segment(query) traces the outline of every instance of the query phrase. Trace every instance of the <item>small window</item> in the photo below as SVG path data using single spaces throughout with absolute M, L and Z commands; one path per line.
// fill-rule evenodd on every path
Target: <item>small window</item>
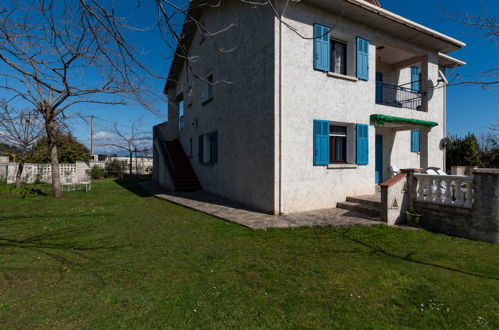
M 204 99 L 203 103 L 206 103 L 213 99 L 214 82 L 213 73 L 211 73 L 206 76 L 205 88 Z
M 179 121 L 178 123 L 179 129 L 183 129 L 184 125 L 184 102 L 182 98 L 180 98 L 180 100 L 178 102 L 178 114 Z
M 200 160 L 199 158 L 200 163 L 207 164 L 214 164 L 218 162 L 218 132 L 212 132 L 212 133 L 200 135 L 200 139 L 199 143 L 200 147 L 199 154 Z
M 331 72 L 346 75 L 347 71 L 347 43 L 343 42 L 337 40 L 331 39 Z
M 330 128 L 330 138 L 329 136 L 330 141 L 329 145 L 330 149 L 330 163 L 346 163 L 347 159 L 347 126 L 341 126 L 331 125 Z

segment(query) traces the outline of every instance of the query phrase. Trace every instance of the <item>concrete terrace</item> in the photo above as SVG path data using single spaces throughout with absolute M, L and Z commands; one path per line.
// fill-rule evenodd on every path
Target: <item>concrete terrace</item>
M 268 228 L 289 228 L 319 226 L 331 226 L 338 227 L 345 226 L 368 225 L 383 224 L 378 217 L 370 217 L 364 214 L 353 211 L 334 208 L 289 214 L 281 216 L 277 215 L 271 215 L 252 210 L 218 196 L 203 191 L 189 192 L 166 192 L 159 184 L 149 181 L 140 183 L 141 186 L 152 195 L 158 198 L 214 216 L 224 220 L 236 223 L 255 230 L 264 230 Z

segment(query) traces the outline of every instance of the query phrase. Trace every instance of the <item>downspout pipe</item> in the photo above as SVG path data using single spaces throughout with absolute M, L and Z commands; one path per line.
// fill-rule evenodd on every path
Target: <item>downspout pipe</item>
M 279 166 L 279 190 L 278 188 L 279 197 L 278 214 L 283 214 L 283 209 L 282 186 L 282 125 L 282 85 L 283 77 L 282 73 L 283 67 L 282 62 L 283 58 L 282 54 L 283 24 L 283 17 L 289 3 L 289 0 L 286 0 L 285 5 L 279 16 L 279 42 L 278 46 L 279 58 L 279 81 L 278 85 L 279 91 L 279 103 L 278 107 L 279 121 Z

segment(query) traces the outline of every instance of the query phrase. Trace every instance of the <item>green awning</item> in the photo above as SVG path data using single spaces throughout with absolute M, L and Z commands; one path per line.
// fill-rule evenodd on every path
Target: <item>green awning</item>
M 377 114 L 374 114 L 370 116 L 370 120 L 376 124 L 378 126 L 384 126 L 385 122 L 394 123 L 402 123 L 409 124 L 417 126 L 431 127 L 438 126 L 438 123 L 430 121 L 421 120 L 390 116 Z

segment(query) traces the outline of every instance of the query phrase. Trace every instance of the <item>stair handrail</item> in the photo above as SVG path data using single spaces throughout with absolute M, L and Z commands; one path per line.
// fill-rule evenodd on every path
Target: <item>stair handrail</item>
M 166 160 L 167 166 L 171 174 L 171 176 L 174 182 L 175 187 L 177 186 L 176 177 L 177 179 L 176 173 L 176 169 L 173 162 L 171 155 L 170 155 L 166 141 L 162 132 L 159 128 L 158 126 L 154 126 L 154 132 L 158 137 L 157 141 L 159 142 L 159 145 L 162 149 L 166 158 Z

